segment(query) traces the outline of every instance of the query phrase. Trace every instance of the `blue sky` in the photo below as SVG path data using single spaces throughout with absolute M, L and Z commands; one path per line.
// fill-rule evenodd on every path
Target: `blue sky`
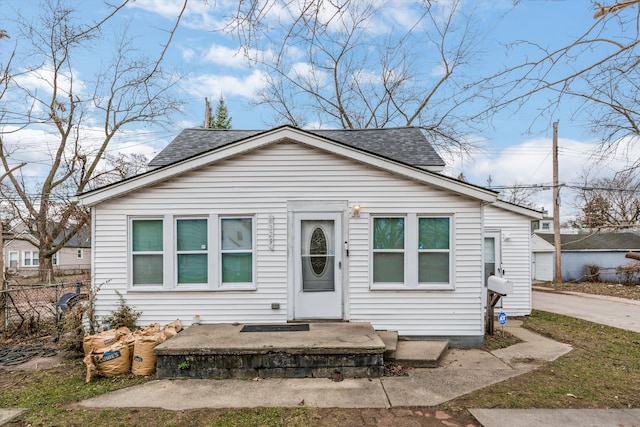
M 267 129 L 274 119 L 271 111 L 253 104 L 263 83 L 264 70 L 257 66 L 248 64 L 232 37 L 213 30 L 222 26 L 225 14 L 233 10 L 237 2 L 224 0 L 213 1 L 191 0 L 186 15 L 167 54 L 166 68 L 187 74 L 180 87 L 180 96 L 185 103 L 185 108 L 174 129 L 148 128 L 127 130 L 110 150 L 126 152 L 140 152 L 150 157 L 165 146 L 181 128 L 202 126 L 204 112 L 204 96 L 211 98 L 214 107 L 220 95 L 224 95 L 235 129 Z M 551 121 L 559 120 L 561 182 L 577 183 L 582 169 L 588 169 L 592 175 L 606 176 L 639 157 L 637 153 L 613 155 L 608 162 L 595 162 L 591 155 L 597 143 L 596 137 L 590 134 L 579 116 L 572 115 L 574 106 L 566 104 L 551 117 L 534 120 L 538 113 L 547 103 L 546 94 L 533 98 L 523 109 L 505 111 L 495 116 L 477 134 L 468 135 L 481 148 L 466 156 L 448 154 L 445 158 L 450 165 L 446 172 L 456 177 L 462 171 L 470 182 L 485 186 L 490 175 L 493 185 L 534 184 L 551 183 Z M 546 47 L 559 47 L 572 41 L 594 22 L 591 2 L 584 0 L 520 0 L 514 8 L 512 0 L 466 0 L 475 6 L 473 19 L 481 30 L 483 55 L 477 59 L 474 78 L 493 74 L 500 66 L 517 64 L 532 53 L 521 48 L 506 52 L 502 45 L 519 40 L 528 40 Z M 136 0 L 116 17 L 111 28 L 129 24 L 137 46 L 152 54 L 159 51 L 182 1 L 160 0 Z M 18 10 L 26 16 L 38 13 L 37 0 L 0 0 L 0 27 L 12 32 L 12 18 Z M 378 25 L 398 25 L 410 18 L 411 2 L 399 1 L 386 6 L 388 12 Z M 90 79 L 91 71 L 102 58 L 99 45 L 77 64 L 77 80 Z M 97 1 L 75 3 L 87 21 L 100 19 L 108 9 Z M 34 132 L 44 139 L 44 130 L 32 129 L 7 136 L 7 141 L 27 147 L 25 141 L 33 139 Z M 536 197 L 537 207 L 551 207 L 551 191 L 540 191 Z M 22 154 L 23 160 L 34 161 L 37 151 L 31 150 Z M 563 217 L 569 217 L 573 209 L 568 201 L 563 203 Z M 0 51 L 0 63 L 4 62 L 7 44 Z M 8 47 L 22 41 L 13 36 Z

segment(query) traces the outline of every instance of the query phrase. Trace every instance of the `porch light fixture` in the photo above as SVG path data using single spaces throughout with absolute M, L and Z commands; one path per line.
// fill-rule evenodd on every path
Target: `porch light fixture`
M 353 212 L 352 216 L 356 218 L 358 218 L 360 213 L 360 205 L 357 205 L 357 204 L 352 207 Z

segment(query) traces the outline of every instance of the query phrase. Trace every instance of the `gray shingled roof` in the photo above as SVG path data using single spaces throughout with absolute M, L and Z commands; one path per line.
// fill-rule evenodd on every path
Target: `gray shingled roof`
M 619 251 L 640 250 L 640 235 L 628 232 L 621 232 L 619 233 L 597 233 L 592 235 L 584 234 L 561 234 L 561 239 L 562 251 L 578 251 L 585 250 L 598 251 L 596 250 L 610 251 L 614 250 Z M 554 234 L 536 233 L 541 238 L 553 245 L 554 243 Z
M 307 132 L 367 152 L 375 154 L 413 166 L 423 166 L 444 167 L 445 163 L 429 143 L 420 129 L 415 127 L 405 127 L 401 128 L 366 129 L 356 130 L 303 130 Z M 247 138 L 266 132 L 262 130 L 229 130 L 195 128 L 184 130 L 148 164 L 152 168 L 166 166 Z

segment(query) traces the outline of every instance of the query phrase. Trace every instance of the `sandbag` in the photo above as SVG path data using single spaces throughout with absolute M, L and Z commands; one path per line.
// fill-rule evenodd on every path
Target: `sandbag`
M 163 328 L 162 333 L 164 334 L 165 340 L 170 338 L 178 334 L 183 328 L 180 320 L 176 320 L 168 324 Z
M 102 350 L 92 352 L 92 361 L 96 368 L 97 374 L 102 376 L 109 377 L 128 373 L 131 367 L 129 344 L 119 341 L 111 346 Z
M 131 372 L 135 375 L 148 375 L 153 374 L 156 370 L 156 365 L 157 357 L 154 352 L 155 347 L 164 340 L 162 334 L 158 334 L 151 336 L 141 336 L 137 338 L 134 344 L 134 352 L 131 367 Z
M 112 345 L 120 339 L 124 335 L 131 334 L 131 331 L 126 327 L 122 327 L 114 330 L 108 330 L 92 335 L 88 335 L 83 338 L 83 346 L 84 354 L 87 355 L 94 351 L 106 348 Z

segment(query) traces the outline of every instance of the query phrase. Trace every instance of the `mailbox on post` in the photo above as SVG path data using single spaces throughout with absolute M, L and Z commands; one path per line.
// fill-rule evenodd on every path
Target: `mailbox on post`
M 495 276 L 489 276 L 487 285 L 489 290 L 500 295 L 501 296 L 505 296 L 513 293 L 513 281 L 501 277 Z
M 487 302 L 485 332 L 489 335 L 493 335 L 494 329 L 494 310 L 495 306 L 501 298 L 513 293 L 513 282 L 502 277 L 494 276 L 489 276 L 487 280 L 487 295 L 488 293 Z

